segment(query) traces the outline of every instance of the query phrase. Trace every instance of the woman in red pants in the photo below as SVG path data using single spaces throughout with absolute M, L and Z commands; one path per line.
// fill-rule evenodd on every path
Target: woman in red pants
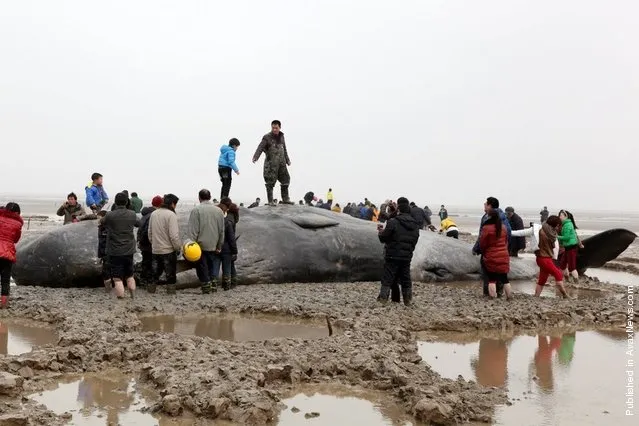
M 539 266 L 540 270 L 539 276 L 535 292 L 535 296 L 539 296 L 547 282 L 548 278 L 552 275 L 555 279 L 557 287 L 563 297 L 568 298 L 566 291 L 563 284 L 563 274 L 561 270 L 557 268 L 554 262 L 554 256 L 555 244 L 557 240 L 557 233 L 561 227 L 561 219 L 554 215 L 549 217 L 542 227 L 539 232 L 539 240 L 538 248 L 535 252 L 537 265 Z

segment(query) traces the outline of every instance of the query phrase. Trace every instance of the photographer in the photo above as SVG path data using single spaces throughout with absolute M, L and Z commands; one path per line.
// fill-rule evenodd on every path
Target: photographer
M 85 211 L 80 203 L 78 203 L 76 193 L 71 193 L 67 196 L 67 200 L 57 211 L 57 216 L 64 216 L 64 225 L 77 222 L 82 219 L 79 217 L 86 215 Z

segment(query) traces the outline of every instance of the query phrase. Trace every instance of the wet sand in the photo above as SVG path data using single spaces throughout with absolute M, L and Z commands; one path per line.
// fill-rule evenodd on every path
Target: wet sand
M 289 409 L 282 401 L 295 396 L 311 385 L 344 385 L 363 391 L 381 392 L 386 405 L 397 407 L 414 422 L 438 422 L 444 424 L 469 421 L 491 421 L 497 407 L 508 402 L 507 389 L 484 387 L 474 382 L 444 378 L 422 361 L 415 336 L 416 331 L 530 330 L 558 327 L 575 329 L 621 329 L 626 319 L 619 308 L 627 287 L 593 282 L 583 284 L 588 290 L 601 293 L 600 297 L 582 297 L 572 300 L 544 297 L 539 300 L 520 292 L 513 301 L 482 299 L 480 286 L 415 284 L 415 306 L 411 308 L 393 304 L 379 305 L 375 300 L 379 283 L 333 283 L 242 286 L 231 291 L 206 296 L 190 289 L 169 297 L 160 290 L 153 295 L 140 291 L 135 300 L 115 300 L 100 289 L 56 289 L 12 287 L 12 309 L 0 311 L 0 320 L 10 317 L 50 322 L 60 337 L 58 344 L 38 347 L 28 354 L 0 357 L 0 366 L 5 373 L 3 391 L 9 398 L 2 411 L 3 416 L 25 417 L 31 421 L 54 425 L 63 423 L 68 417 L 51 411 L 28 397 L 56 386 L 62 377 L 116 370 L 158 397 L 139 401 L 154 415 L 184 419 L 190 416 L 248 424 L 277 423 L 282 410 Z M 278 322 L 316 327 L 324 336 L 279 338 L 264 334 L 270 340 L 232 339 L 222 340 L 166 331 L 144 331 L 140 317 L 148 315 L 203 316 L 214 313 L 253 319 L 271 317 Z M 332 337 L 323 328 L 328 314 L 334 329 Z

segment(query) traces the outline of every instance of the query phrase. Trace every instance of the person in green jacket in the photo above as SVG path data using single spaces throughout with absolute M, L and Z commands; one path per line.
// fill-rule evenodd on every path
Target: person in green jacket
M 141 213 L 141 211 L 143 207 L 143 201 L 139 198 L 137 193 L 136 192 L 132 192 L 130 200 L 131 206 L 135 213 Z
M 558 215 L 562 222 L 561 232 L 557 237 L 560 245 L 564 250 L 560 260 L 560 269 L 564 271 L 564 276 L 568 277 L 572 276 L 574 282 L 577 282 L 579 277 L 577 269 L 577 253 L 580 246 L 584 247 L 580 242 L 576 232 L 577 227 L 574 220 L 573 214 L 566 210 L 561 210 Z

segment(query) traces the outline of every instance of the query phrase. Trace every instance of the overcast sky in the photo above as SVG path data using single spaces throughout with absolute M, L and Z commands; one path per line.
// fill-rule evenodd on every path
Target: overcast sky
M 479 205 L 490 194 L 513 206 L 534 207 L 546 204 L 564 208 L 638 210 L 639 122 L 639 2 L 632 0 L 497 1 L 405 0 L 393 2 L 376 0 L 258 1 L 3 1 L 0 11 L 0 193 L 65 195 L 70 191 L 82 192 L 93 171 L 103 172 L 110 196 L 125 188 L 146 196 L 169 192 L 192 199 L 203 186 L 219 194 L 217 163 L 220 146 L 235 136 L 242 142 L 237 156 L 241 175 L 234 178 L 231 197 L 243 201 L 264 195 L 262 164 L 249 161 L 272 119 L 281 119 L 291 159 L 292 195 L 297 200 L 309 189 L 322 196 L 332 186 L 337 202 L 406 196 L 422 204 Z

